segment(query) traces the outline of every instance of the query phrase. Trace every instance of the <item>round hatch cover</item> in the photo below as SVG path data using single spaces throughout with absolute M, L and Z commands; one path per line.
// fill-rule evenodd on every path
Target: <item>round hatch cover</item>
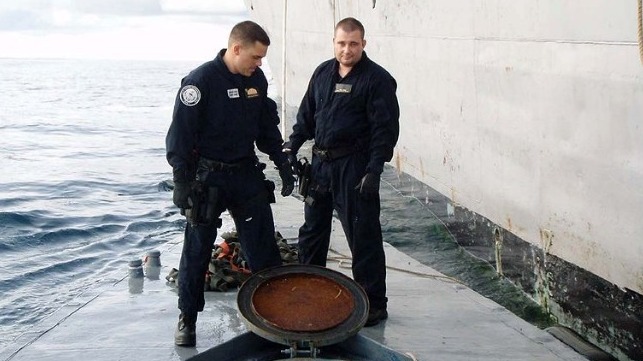
M 275 277 L 260 284 L 254 292 L 252 298 L 253 311 L 267 322 L 278 328 L 288 331 L 304 331 L 308 332 L 321 331 L 334 327 L 347 319 L 352 313 L 355 307 L 354 298 L 348 289 L 339 283 L 324 276 L 304 273 L 291 273 Z
M 366 321 L 368 310 L 368 300 L 364 291 L 355 281 L 341 273 L 323 267 L 308 265 L 285 265 L 254 273 L 241 287 L 238 294 L 237 301 L 240 313 L 250 330 L 262 337 L 274 342 L 289 345 L 294 341 L 310 341 L 317 347 L 338 343 L 355 334 L 361 329 Z

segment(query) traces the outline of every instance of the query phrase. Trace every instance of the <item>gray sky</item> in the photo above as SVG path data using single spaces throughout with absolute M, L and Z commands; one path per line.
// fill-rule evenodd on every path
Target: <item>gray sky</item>
M 225 47 L 230 28 L 237 22 L 249 18 L 243 0 L 0 0 L 0 57 L 58 58 L 159 59 L 200 60 L 212 58 L 220 48 Z

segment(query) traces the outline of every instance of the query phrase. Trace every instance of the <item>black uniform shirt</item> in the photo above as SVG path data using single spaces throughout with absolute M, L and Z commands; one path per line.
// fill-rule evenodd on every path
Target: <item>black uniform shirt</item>
M 282 138 L 278 127 L 279 121 L 275 102 L 267 96 L 268 83 L 263 72 L 259 67 L 250 77 L 230 73 L 223 60 L 224 48 L 215 59 L 198 67 L 182 79 L 182 85 L 176 98 L 172 122 L 166 137 L 167 160 L 174 169 L 192 169 L 197 155 L 213 160 L 228 163 L 233 163 L 255 156 L 255 142 L 258 149 L 269 155 L 271 160 L 279 165 L 287 161 L 282 151 Z
M 399 106 L 395 92 L 397 85 L 395 79 L 383 68 L 368 58 L 364 51 L 362 58 L 343 79 L 338 74 L 339 63 L 334 59 L 328 60 L 317 67 L 312 76 L 297 115 L 297 120 L 290 138 L 293 150 L 298 150 L 305 141 L 314 138 L 317 146 L 323 149 L 332 149 L 357 144 L 368 151 L 369 157 L 367 172 L 381 174 L 384 163 L 392 159 L 393 151 L 399 135 Z

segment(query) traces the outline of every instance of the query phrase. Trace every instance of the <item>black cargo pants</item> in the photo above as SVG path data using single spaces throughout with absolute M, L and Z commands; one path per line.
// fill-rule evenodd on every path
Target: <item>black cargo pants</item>
M 243 253 L 250 269 L 254 272 L 271 267 L 281 265 L 281 256 L 275 240 L 274 222 L 270 202 L 274 195 L 268 189 L 263 171 L 252 163 L 237 169 L 208 169 L 200 164 L 196 179 L 204 181 L 206 187 L 216 187 L 218 195 L 215 215 L 219 217 L 224 210 L 228 209 L 234 221 Z M 185 230 L 184 242 L 179 267 L 178 292 L 179 296 L 178 307 L 182 312 L 193 315 L 204 309 L 204 283 L 217 233 L 217 225 L 201 225 L 193 226 L 188 223 Z
M 386 308 L 387 301 L 386 292 L 386 269 L 380 220 L 380 196 L 365 198 L 354 189 L 364 175 L 368 158 L 362 151 L 335 160 L 325 161 L 314 155 L 312 160 L 311 185 L 311 195 L 314 200 L 313 204 L 304 204 L 305 222 L 299 229 L 299 263 L 326 266 L 332 226 L 333 209 L 337 212 L 352 254 L 352 272 L 354 280 L 362 286 L 367 293 L 371 308 Z

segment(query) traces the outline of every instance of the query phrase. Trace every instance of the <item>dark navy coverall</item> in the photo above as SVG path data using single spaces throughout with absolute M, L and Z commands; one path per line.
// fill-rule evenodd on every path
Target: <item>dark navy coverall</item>
M 368 58 L 364 51 L 362 58 L 344 78 L 339 77 L 338 62 L 334 59 L 322 63 L 314 72 L 299 109 L 296 123 L 290 136 L 291 148 L 295 154 L 306 140 L 314 139 L 316 149 L 328 151 L 332 158 L 320 157 L 320 153 L 313 152 L 311 174 L 311 194 L 314 204 L 305 204 L 305 222 L 299 231 L 299 255 L 301 263 L 325 266 L 329 245 L 333 210 L 337 211 L 353 257 L 352 269 L 353 277 L 366 291 L 371 307 L 386 310 L 386 270 L 380 221 L 380 196 L 363 198 L 355 188 L 367 171 L 378 176 L 382 173 L 384 163 L 392 159 L 394 147 L 399 135 L 399 107 L 396 95 L 396 81 L 386 70 Z M 339 157 L 333 159 L 333 153 Z
M 269 199 L 274 196 L 267 186 L 263 169 L 257 166 L 255 143 L 259 150 L 269 155 L 271 160 L 278 165 L 288 161 L 282 150 L 282 140 L 278 125 L 279 121 L 275 102 L 267 97 L 267 81 L 261 69 L 257 68 L 250 77 L 230 73 L 223 61 L 224 48 L 215 59 L 200 66 L 184 77 L 175 102 L 172 122 L 166 137 L 167 160 L 173 168 L 175 177 L 185 175 L 188 181 L 198 180 L 217 189 L 216 218 L 227 208 L 234 221 L 241 245 L 251 270 L 256 271 L 281 264 L 281 258 L 274 236 L 274 223 Z M 185 231 L 184 243 L 179 268 L 178 290 L 179 296 L 179 308 L 182 312 L 193 315 L 204 309 L 204 282 L 217 232 L 216 225 L 201 225 L 193 226 L 188 222 Z

